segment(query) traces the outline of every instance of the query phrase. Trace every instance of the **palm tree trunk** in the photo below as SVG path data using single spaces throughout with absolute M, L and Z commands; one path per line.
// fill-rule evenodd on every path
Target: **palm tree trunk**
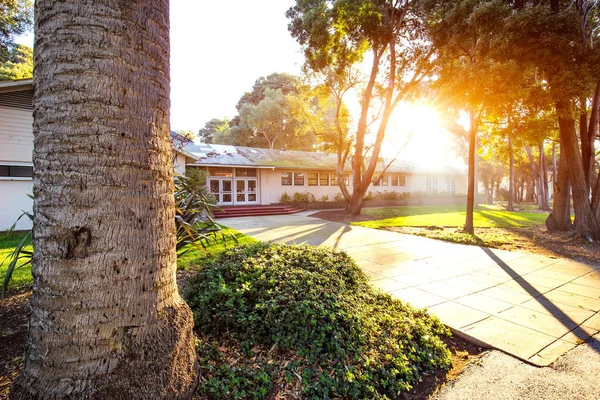
M 190 399 L 196 380 L 196 368 L 192 314 L 178 294 L 175 276 L 176 262 L 172 165 L 169 138 L 169 40 L 168 1 L 115 1 L 92 2 L 37 0 L 36 5 L 34 104 L 34 207 L 35 211 L 33 273 L 34 278 L 28 348 L 22 374 L 13 385 L 10 399 Z

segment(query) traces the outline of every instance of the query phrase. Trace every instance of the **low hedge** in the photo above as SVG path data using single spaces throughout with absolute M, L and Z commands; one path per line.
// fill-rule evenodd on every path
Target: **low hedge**
M 447 328 L 424 310 L 414 308 L 370 286 L 366 276 L 346 253 L 306 246 L 294 246 L 266 243 L 258 243 L 227 250 L 205 265 L 192 282 L 188 300 L 193 311 L 200 339 L 199 354 L 205 380 L 200 392 L 213 398 L 263 398 L 268 393 L 286 393 L 285 397 L 319 398 L 396 398 L 401 392 L 409 390 L 425 374 L 450 367 L 450 354 L 439 337 L 449 335 Z

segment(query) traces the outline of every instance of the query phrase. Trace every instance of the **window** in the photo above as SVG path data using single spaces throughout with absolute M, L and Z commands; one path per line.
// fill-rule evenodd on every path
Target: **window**
M 398 176 L 399 182 L 399 186 L 406 186 L 406 176 L 404 175 L 400 175 Z
M 349 175 L 347 174 L 343 174 L 344 185 L 349 186 Z
M 281 184 L 284 186 L 291 186 L 292 184 L 292 173 L 290 172 L 282 172 L 281 175 Z
M 215 167 L 210 167 L 209 170 L 209 176 L 222 177 L 232 177 L 233 175 L 233 171 L 231 168 Z
M 22 177 L 31 178 L 33 175 L 33 167 L 31 166 L 4 165 L 0 165 L 0 177 Z
M 319 173 L 319 185 L 322 186 L 328 186 L 329 184 L 329 174 L 327 173 Z
M 381 179 L 381 185 L 384 186 L 388 186 L 388 175 L 386 174 L 387 175 L 383 175 L 383 177 Z
M 455 178 L 451 177 L 447 177 L 446 180 L 446 192 L 448 192 L 450 194 L 455 194 Z
M 437 194 L 438 190 L 438 177 L 433 177 L 431 181 L 431 193 L 433 194 Z
M 337 186 L 338 184 L 337 179 L 337 175 L 336 173 L 332 173 L 330 177 L 330 185 L 333 186 Z
M 241 177 L 256 177 L 257 175 L 257 170 L 253 168 L 236 168 L 236 176 Z
M 297 186 L 304 186 L 304 173 L 302 172 L 295 172 L 294 175 L 294 185 Z
M 318 184 L 318 174 L 316 173 L 308 173 L 308 185 L 311 186 L 317 186 Z
M 380 186 L 381 182 L 381 180 L 379 179 L 377 180 L 375 180 L 372 182 L 373 186 Z

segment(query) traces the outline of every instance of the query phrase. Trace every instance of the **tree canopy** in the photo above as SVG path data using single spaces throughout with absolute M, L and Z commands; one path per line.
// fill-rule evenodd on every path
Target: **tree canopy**
M 33 49 L 23 45 L 16 44 L 8 50 L 8 55 L 4 61 L 0 65 L 0 81 L 5 80 L 12 80 L 33 78 Z
M 10 56 L 10 52 L 14 45 L 14 37 L 23 33 L 31 28 L 33 23 L 33 0 L 0 0 L 0 61 L 6 62 Z

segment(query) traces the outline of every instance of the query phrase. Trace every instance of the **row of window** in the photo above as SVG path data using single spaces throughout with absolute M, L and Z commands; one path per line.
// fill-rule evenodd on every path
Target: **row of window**
M 281 172 L 281 184 L 284 186 L 305 186 L 305 175 L 307 178 L 308 186 L 338 186 L 337 178 L 337 174 L 331 173 L 310 173 L 306 174 L 303 172 Z M 349 186 L 349 175 L 344 173 L 343 178 L 346 186 Z
M 218 177 L 233 177 L 233 168 L 221 167 L 209 167 L 208 170 L 209 176 Z M 257 169 L 253 168 L 235 168 L 235 177 L 257 177 Z
M 438 182 L 438 177 L 426 177 L 426 191 L 433 194 L 437 194 L 440 188 Z M 454 194 L 456 190 L 456 181 L 454 177 L 445 177 L 445 186 L 443 187 L 443 191 Z
M 387 185 L 396 186 L 406 186 L 406 176 L 404 175 L 400 175 L 396 174 L 390 175 L 386 174 L 381 178 L 379 180 L 373 181 L 373 186 L 389 186 Z

